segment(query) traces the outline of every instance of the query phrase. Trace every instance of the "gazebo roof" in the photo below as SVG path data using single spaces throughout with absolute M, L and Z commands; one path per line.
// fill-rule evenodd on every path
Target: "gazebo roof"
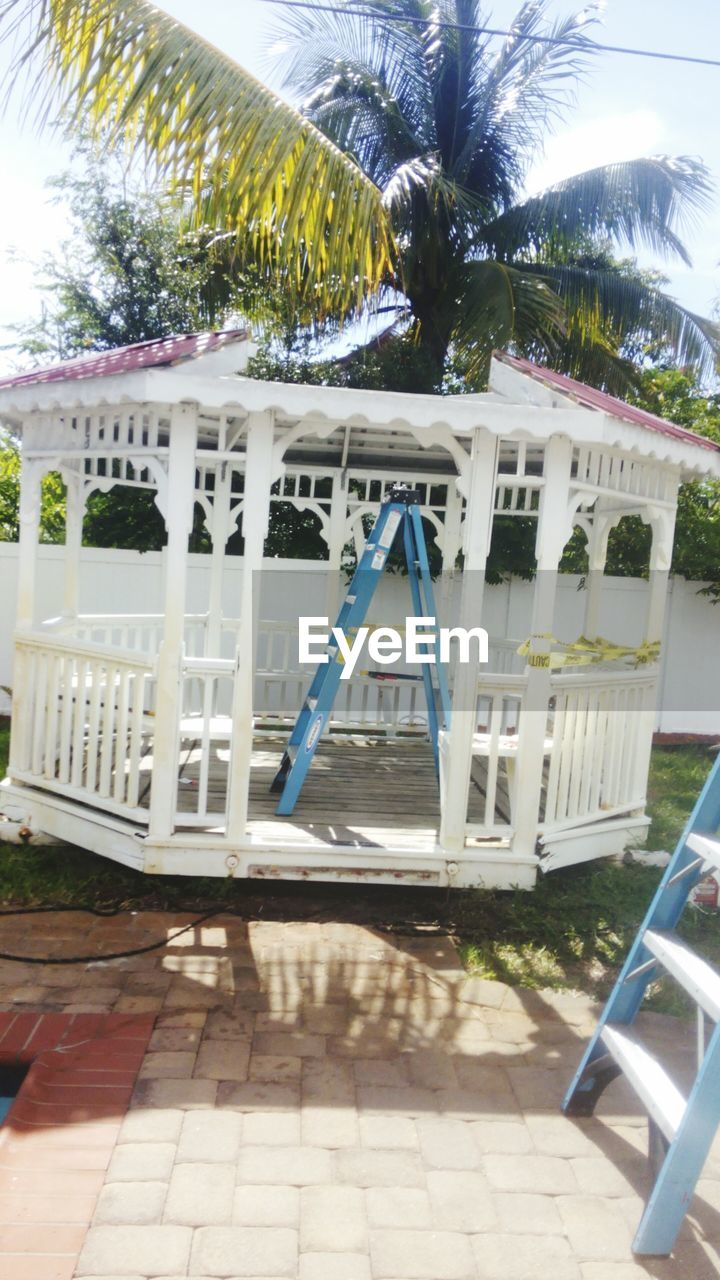
M 105 406 L 156 405 L 165 413 L 172 404 L 193 403 L 198 406 L 200 437 L 211 448 L 220 414 L 271 413 L 278 432 L 294 431 L 304 462 L 334 465 L 350 455 L 375 464 L 434 466 L 442 459 L 447 469 L 455 466 L 447 452 L 467 451 L 472 433 L 479 425 L 509 442 L 520 440 L 542 444 L 555 433 L 566 434 L 577 444 L 608 450 L 620 449 L 680 469 L 684 476 L 720 475 L 720 445 L 608 395 L 527 361 L 500 352 L 493 355 L 488 392 L 443 396 L 260 381 L 245 376 L 248 358 L 254 349 L 248 330 L 239 329 L 175 336 L 114 349 L 0 379 L 0 422 L 21 429 L 28 415 L 103 411 Z
M 665 420 L 636 406 L 547 368 L 539 366 L 526 359 L 515 357 L 503 352 L 493 352 L 494 359 L 554 390 L 589 408 L 599 410 L 611 416 L 713 451 L 720 452 L 720 444 L 696 433 Z
M 52 365 L 32 370 L 24 374 L 12 375 L 0 379 L 0 389 L 103 377 L 145 369 L 174 366 L 201 357 L 230 345 L 248 341 L 250 334 L 245 328 L 211 332 L 174 335 L 161 339 L 152 339 L 100 352 L 91 353 Z

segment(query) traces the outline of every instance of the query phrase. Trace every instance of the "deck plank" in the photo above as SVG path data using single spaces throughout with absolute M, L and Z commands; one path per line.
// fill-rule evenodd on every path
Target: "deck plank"
M 417 739 L 345 739 L 329 737 L 321 741 L 292 816 L 279 818 L 275 812 L 277 797 L 270 792 L 270 785 L 280 765 L 286 738 L 261 736 L 254 743 L 249 798 L 249 832 L 257 839 L 272 842 L 280 837 L 302 846 L 319 842 L 326 845 L 351 844 L 359 847 L 388 846 L 434 849 L 439 829 L 439 796 L 430 743 Z M 200 770 L 200 744 L 187 744 L 182 754 L 178 798 L 179 812 L 193 813 Z M 228 749 L 220 745 L 213 753 L 209 768 L 208 811 L 220 820 L 225 808 Z M 468 820 L 477 823 L 484 819 L 486 762 L 478 758 L 473 763 Z M 498 775 L 496 821 L 509 822 L 509 804 L 506 779 Z

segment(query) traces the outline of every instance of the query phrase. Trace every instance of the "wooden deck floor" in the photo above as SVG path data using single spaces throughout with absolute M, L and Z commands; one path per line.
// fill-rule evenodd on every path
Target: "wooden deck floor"
M 292 816 L 279 818 L 275 812 L 277 797 L 268 790 L 282 759 L 286 737 L 262 737 L 256 739 L 252 757 L 249 827 L 252 835 L 268 842 L 281 837 L 283 842 L 364 847 L 385 846 L 433 850 L 439 827 L 438 787 L 430 744 L 421 740 L 324 738 L 318 749 Z M 193 812 L 200 772 L 200 750 L 196 744 L 187 744 L 182 756 L 178 795 L 179 810 Z M 208 800 L 210 813 L 224 814 L 227 782 L 227 751 L 220 748 L 211 759 Z M 481 822 L 484 816 L 484 792 L 485 760 L 474 760 L 468 821 Z M 510 819 L 505 779 L 498 784 L 498 814 L 504 822 Z

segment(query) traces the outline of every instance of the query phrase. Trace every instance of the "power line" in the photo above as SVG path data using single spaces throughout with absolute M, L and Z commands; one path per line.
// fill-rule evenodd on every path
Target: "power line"
M 581 52 L 606 52 L 635 57 L 720 68 L 720 60 L 688 55 L 599 43 L 594 41 L 583 41 L 536 35 L 519 35 L 514 31 L 486 26 L 478 26 L 432 19 L 432 26 L 438 29 L 453 30 L 467 33 L 521 39 L 523 42 L 576 49 Z M 397 23 L 424 26 L 431 25 L 428 19 L 410 16 L 386 15 L 351 6 L 344 6 L 340 9 L 333 5 L 318 3 L 314 0 L 260 0 L 264 3 L 280 5 L 288 8 L 330 13 L 339 16 L 347 15 L 369 18 L 380 23 Z

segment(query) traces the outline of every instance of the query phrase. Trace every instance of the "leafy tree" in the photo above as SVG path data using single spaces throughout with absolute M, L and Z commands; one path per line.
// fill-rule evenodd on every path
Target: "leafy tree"
M 209 253 L 206 235 L 187 231 L 183 206 L 129 181 L 117 159 L 100 162 L 89 149 L 82 150 L 83 172 L 66 174 L 52 184 L 69 205 L 71 233 L 57 254 L 46 256 L 38 269 L 38 282 L 45 299 L 39 319 L 14 328 L 17 348 L 36 363 L 62 359 L 180 332 L 190 332 L 221 324 L 228 312 L 249 311 L 268 315 L 272 309 L 272 293 L 261 269 L 248 269 L 227 279 Z M 159 549 L 165 542 L 164 523 L 150 492 L 117 486 L 108 493 L 94 492 L 88 502 L 83 532 L 89 545 L 147 550 Z M 0 451 L 0 536 L 4 539 L 17 537 L 19 486 L 19 458 L 16 442 L 9 439 Z M 45 541 L 62 541 L 64 534 L 64 490 L 58 477 L 48 477 L 44 484 L 41 535 Z M 209 539 L 197 510 L 191 544 L 194 551 L 207 549 Z

